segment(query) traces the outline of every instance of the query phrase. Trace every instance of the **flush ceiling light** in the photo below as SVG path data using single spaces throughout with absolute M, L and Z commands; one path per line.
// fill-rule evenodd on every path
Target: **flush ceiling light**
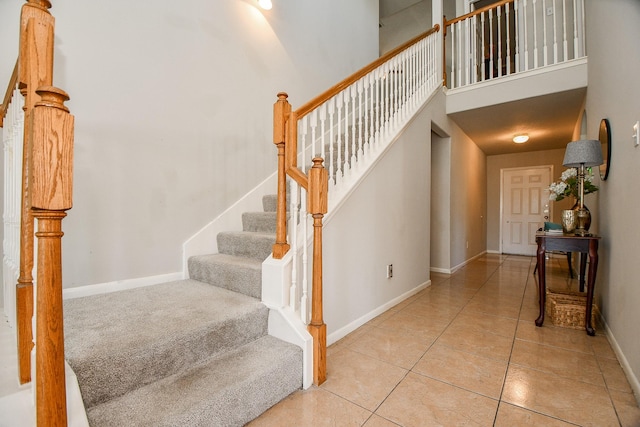
M 517 135 L 513 137 L 513 142 L 519 144 L 527 142 L 529 140 L 529 136 L 526 134 L 520 134 L 522 135 Z
M 271 0 L 258 0 L 258 4 L 261 8 L 265 10 L 269 10 L 272 9 L 272 4 Z

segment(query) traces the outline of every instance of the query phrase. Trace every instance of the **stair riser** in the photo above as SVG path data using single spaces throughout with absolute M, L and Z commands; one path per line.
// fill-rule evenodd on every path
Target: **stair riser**
M 243 213 L 242 217 L 243 227 L 243 231 L 249 232 L 276 233 L 276 216 L 275 212 L 249 212 L 247 213 Z
M 271 253 L 273 245 L 275 242 L 275 235 L 256 233 L 219 233 L 217 239 L 218 249 L 219 253 L 261 260 L 266 259 Z
M 189 278 L 200 281 L 259 299 L 261 298 L 262 282 L 262 268 L 260 262 L 248 262 L 244 265 L 230 264 L 223 256 L 215 255 L 192 257 L 188 260 Z

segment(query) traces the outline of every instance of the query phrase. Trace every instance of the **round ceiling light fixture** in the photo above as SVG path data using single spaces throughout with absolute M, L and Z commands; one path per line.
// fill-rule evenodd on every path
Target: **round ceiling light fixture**
M 258 0 L 258 4 L 262 9 L 267 10 L 271 10 L 272 8 L 272 4 L 271 0 Z
M 513 142 L 516 143 L 521 144 L 526 142 L 530 139 L 529 138 L 528 134 L 518 134 L 520 135 L 515 135 L 513 138 Z

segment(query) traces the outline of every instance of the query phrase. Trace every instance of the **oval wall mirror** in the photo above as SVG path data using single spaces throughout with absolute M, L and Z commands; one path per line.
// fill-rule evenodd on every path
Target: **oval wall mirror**
M 599 168 L 600 176 L 603 181 L 607 179 L 610 171 L 611 153 L 611 130 L 610 125 L 608 119 L 601 119 L 599 130 L 599 140 L 601 143 L 603 159 L 603 164 Z

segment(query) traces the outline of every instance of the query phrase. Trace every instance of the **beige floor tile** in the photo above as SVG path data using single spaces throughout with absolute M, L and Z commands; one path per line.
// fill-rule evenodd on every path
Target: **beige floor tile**
M 603 387 L 605 386 L 604 380 L 597 361 L 594 355 L 580 352 L 572 351 L 556 347 L 552 347 L 528 341 L 520 340 L 516 339 L 509 363 L 553 374 L 562 377 L 584 382 Z
M 401 311 L 424 317 L 436 317 L 448 320 L 453 319 L 461 310 L 464 304 L 452 304 L 445 302 L 437 302 L 424 299 L 419 299 Z
M 516 338 L 524 340 L 567 349 L 592 354 L 591 344 L 589 340 L 593 338 L 587 335 L 585 331 L 567 328 L 556 327 L 550 324 L 550 322 L 545 322 L 542 327 L 537 327 L 533 321 L 519 320 L 518 327 L 516 333 Z
M 597 359 L 606 384 L 609 390 L 613 390 L 628 393 L 632 393 L 632 389 L 620 364 L 617 360 L 605 359 Z
M 491 426 L 493 422 L 497 408 L 498 401 L 429 378 L 410 373 L 381 405 L 375 413 L 402 426 Z
M 494 315 L 516 319 L 518 318 L 521 304 L 514 301 L 502 300 L 491 300 L 491 298 L 483 297 L 484 298 L 473 299 L 464 307 L 463 311 L 470 311 L 486 313 Z
M 582 382 L 558 377 L 556 375 L 513 365 L 509 365 L 507 376 L 502 397 L 502 401 L 569 422 L 578 424 L 582 426 L 596 427 L 619 426 L 618 421 L 611 401 L 605 388 Z
M 376 326 L 378 325 L 385 320 L 398 313 L 398 310 L 392 308 L 379 315 L 365 324 L 367 326 Z
M 470 330 L 464 327 L 452 325 L 438 338 L 437 343 L 441 344 L 459 351 L 467 352 L 492 359 L 502 361 L 508 361 L 514 339 L 494 334 L 489 331 L 484 331 Z
M 574 426 L 574 424 L 570 424 L 560 420 L 533 412 L 522 408 L 501 402 L 498 411 L 494 427 L 519 427 L 523 426 L 546 427 L 567 427 Z
M 364 427 L 398 427 L 398 424 L 392 422 L 386 419 L 375 414 L 374 413 L 364 425 Z
M 609 342 L 606 336 L 602 335 L 596 335 L 589 340 L 593 351 L 595 355 L 599 358 L 605 358 L 614 360 L 618 360 L 617 359 L 616 355 Z
M 455 350 L 436 343 L 427 352 L 411 371 L 421 375 L 430 377 L 491 398 L 499 399 L 504 381 L 507 368 L 507 362 L 502 362 Z
M 408 371 L 393 365 L 348 349 L 346 349 L 333 355 L 333 357 L 327 359 L 327 380 L 320 387 L 331 392 L 369 410 L 374 411 L 379 405 L 391 392 L 396 385 L 404 378 Z
M 456 317 L 452 323 L 452 326 L 468 328 L 469 330 L 486 331 L 490 331 L 495 334 L 511 338 L 515 337 L 515 332 L 517 324 L 517 320 L 515 319 L 497 316 L 487 313 L 468 311 L 463 311 Z
M 361 426 L 371 416 L 370 412 L 348 401 L 329 392 L 312 386 L 309 390 L 296 392 L 268 410 L 258 418 L 247 425 L 251 427 L 278 427 L 319 426 Z
M 633 394 L 614 391 L 609 391 L 620 422 L 622 427 L 636 427 L 640 426 L 640 408 Z
M 349 348 L 360 353 L 364 354 L 406 369 L 411 369 L 431 345 L 434 339 L 429 336 L 422 336 L 414 331 L 399 329 L 395 330 L 375 327 L 369 333 L 350 344 Z
M 452 321 L 445 316 L 440 315 L 428 316 L 417 316 L 412 314 L 412 312 L 402 311 L 389 318 L 378 325 L 378 327 L 387 329 L 396 330 L 402 329 L 418 333 L 433 340 L 439 336 L 450 323 Z

